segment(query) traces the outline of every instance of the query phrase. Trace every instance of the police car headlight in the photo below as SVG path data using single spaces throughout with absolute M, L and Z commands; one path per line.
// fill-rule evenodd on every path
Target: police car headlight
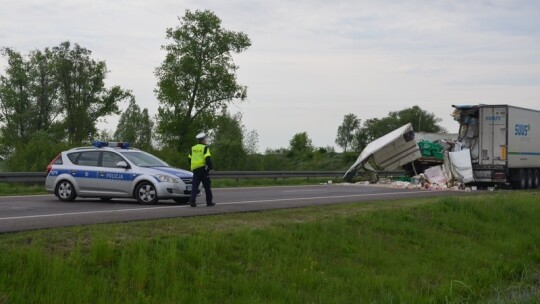
M 158 174 L 159 175 L 155 175 L 155 176 L 159 181 L 164 182 L 175 183 L 179 183 L 179 179 L 166 175 Z

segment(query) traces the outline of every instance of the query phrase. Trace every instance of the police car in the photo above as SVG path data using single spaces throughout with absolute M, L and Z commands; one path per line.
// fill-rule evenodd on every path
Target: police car
M 47 192 L 53 193 L 62 201 L 72 201 L 77 197 L 95 197 L 105 201 L 115 198 L 135 198 L 140 204 L 155 204 L 161 199 L 172 199 L 178 203 L 188 203 L 192 188 L 192 172 L 172 167 L 155 156 L 137 149 L 130 148 L 128 143 L 95 141 L 92 147 L 75 148 L 60 153 L 48 166 L 45 186 Z

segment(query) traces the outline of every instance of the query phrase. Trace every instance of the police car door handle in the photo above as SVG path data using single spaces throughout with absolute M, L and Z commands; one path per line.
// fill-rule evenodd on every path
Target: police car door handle
M 75 175 L 77 174 L 77 170 L 72 170 L 71 169 L 70 174 Z

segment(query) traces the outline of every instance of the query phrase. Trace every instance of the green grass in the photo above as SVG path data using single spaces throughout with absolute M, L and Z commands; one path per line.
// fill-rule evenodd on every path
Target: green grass
M 336 205 L 271 211 L 51 229 L 0 235 L 0 303 L 358 303 L 539 303 L 540 296 L 540 192 L 524 191 L 480 195 Z
M 44 184 L 34 185 L 6 183 L 0 183 L 0 196 L 15 195 L 38 194 L 42 194 L 46 193 Z

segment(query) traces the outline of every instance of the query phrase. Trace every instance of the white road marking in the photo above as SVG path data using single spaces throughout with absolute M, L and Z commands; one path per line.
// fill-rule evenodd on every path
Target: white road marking
M 320 192 L 321 190 L 322 189 L 318 189 L 310 190 L 312 189 L 308 189 L 304 190 L 293 190 L 283 191 L 283 193 L 291 193 L 308 192 Z
M 184 205 L 180 206 L 153 207 L 145 208 L 139 208 L 108 210 L 89 211 L 81 212 L 58 213 L 54 214 L 32 215 L 26 216 L 6 217 L 0 218 L 0 220 L 12 220 L 38 218 L 57 217 L 65 216 L 84 215 L 93 214 L 114 213 L 129 212 L 144 211 L 166 209 L 191 208 L 189 205 Z M 289 201 L 306 200 L 328 199 L 358 197 L 364 197 L 388 195 L 402 195 L 422 193 L 429 193 L 425 191 L 413 191 L 409 192 L 394 192 L 384 193 L 362 194 L 349 195 L 329 196 L 294 198 L 275 199 L 267 200 L 261 200 L 243 201 L 235 202 L 217 203 L 215 207 L 222 205 L 236 205 L 258 203 L 283 202 Z

